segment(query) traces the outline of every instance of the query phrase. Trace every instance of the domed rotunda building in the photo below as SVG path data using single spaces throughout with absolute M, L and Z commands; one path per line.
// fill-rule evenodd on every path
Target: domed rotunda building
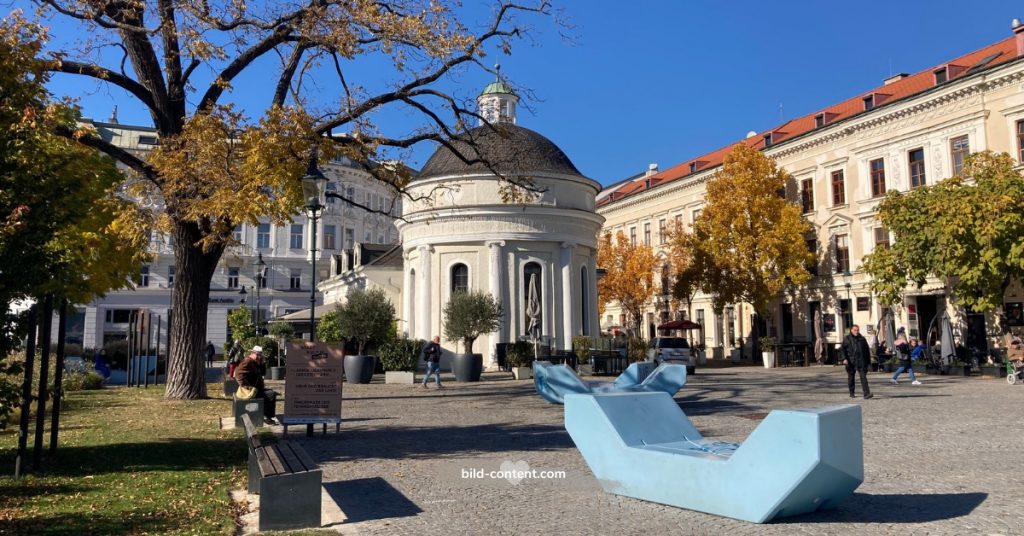
M 497 297 L 505 315 L 498 330 L 475 341 L 474 352 L 484 354 L 484 362 L 490 369 L 497 365 L 497 345 L 527 338 L 529 284 L 533 275 L 539 276 L 540 333 L 553 349 L 571 350 L 573 336 L 597 334 L 596 239 L 605 218 L 595 213 L 595 198 L 601 187 L 597 182 L 582 175 L 560 148 L 539 133 L 516 125 L 517 96 L 500 78 L 486 87 L 477 100 L 479 114 L 487 121 L 468 132 L 477 147 L 457 142 L 453 145 L 465 160 L 443 145 L 430 158 L 410 187 L 412 198 L 423 200 L 403 203 L 403 219 L 397 222 L 403 249 L 403 281 L 401 315 L 405 333 L 424 340 L 440 334 L 446 353 L 466 350 L 443 338 L 443 309 L 453 292 L 481 289 Z M 528 202 L 503 202 L 502 193 L 503 180 L 499 177 L 528 177 L 541 192 Z

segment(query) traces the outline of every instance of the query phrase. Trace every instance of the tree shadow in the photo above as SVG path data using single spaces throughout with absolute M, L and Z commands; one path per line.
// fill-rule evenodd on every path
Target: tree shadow
M 988 498 L 988 493 L 975 492 L 969 493 L 925 494 L 873 494 L 855 493 L 836 508 L 781 519 L 772 524 L 805 523 L 854 523 L 858 524 L 879 523 L 924 523 L 951 519 L 968 515 Z
M 181 520 L 172 519 L 161 513 L 142 511 L 127 517 L 121 512 L 84 512 L 26 515 L 4 521 L 2 532 L 6 534 L 15 534 L 80 535 L 84 534 L 93 535 L 153 534 L 164 533 L 181 529 Z
M 355 461 L 369 458 L 384 459 L 413 459 L 434 458 L 439 455 L 470 454 L 516 451 L 538 451 L 575 448 L 574 444 L 562 425 L 513 425 L 496 423 L 492 424 L 469 426 L 378 428 L 351 429 L 346 431 L 343 438 L 335 437 L 337 448 L 325 447 L 323 441 L 319 441 L 317 447 L 310 450 L 327 453 L 327 458 L 316 460 L 322 462 Z M 309 452 L 315 458 L 319 457 L 313 452 Z
M 323 484 L 325 490 L 346 516 L 345 523 L 355 523 L 363 521 L 414 516 L 424 511 L 381 477 L 332 482 Z

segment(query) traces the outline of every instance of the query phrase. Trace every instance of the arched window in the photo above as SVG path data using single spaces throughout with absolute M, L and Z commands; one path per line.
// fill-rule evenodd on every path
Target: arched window
M 530 318 L 529 313 L 530 307 L 530 292 L 531 286 L 536 285 L 536 298 L 539 305 L 537 317 L 537 321 L 539 328 L 538 333 L 543 333 L 543 287 L 544 289 L 541 264 L 534 262 L 529 262 L 524 266 L 522 279 L 524 292 L 523 296 L 524 326 L 527 336 L 530 323 Z
M 451 267 L 451 290 L 452 294 L 459 292 L 468 292 L 469 288 L 469 271 L 467 265 L 458 262 Z
M 581 305 L 581 331 L 582 335 L 590 335 L 589 322 L 590 318 L 589 313 L 589 291 L 587 267 L 583 266 L 580 273 Z

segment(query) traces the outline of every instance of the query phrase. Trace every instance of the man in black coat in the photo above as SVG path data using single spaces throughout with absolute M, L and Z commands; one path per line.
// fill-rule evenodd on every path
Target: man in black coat
M 855 324 L 851 326 L 850 332 L 844 339 L 842 345 L 843 364 L 845 365 L 848 376 L 848 385 L 851 398 L 855 397 L 855 373 L 859 373 L 864 398 L 869 399 L 873 397 L 870 391 L 866 374 L 870 361 L 869 346 L 866 339 L 859 333 L 859 326 Z

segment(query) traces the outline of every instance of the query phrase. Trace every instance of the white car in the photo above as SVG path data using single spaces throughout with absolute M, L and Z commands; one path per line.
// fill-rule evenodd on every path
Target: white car
M 687 374 L 691 375 L 695 373 L 695 362 L 690 351 L 689 345 L 686 339 L 681 337 L 656 337 L 651 340 L 648 346 L 647 357 L 647 361 L 652 361 L 658 365 L 664 362 L 676 364 L 681 364 L 687 366 Z

